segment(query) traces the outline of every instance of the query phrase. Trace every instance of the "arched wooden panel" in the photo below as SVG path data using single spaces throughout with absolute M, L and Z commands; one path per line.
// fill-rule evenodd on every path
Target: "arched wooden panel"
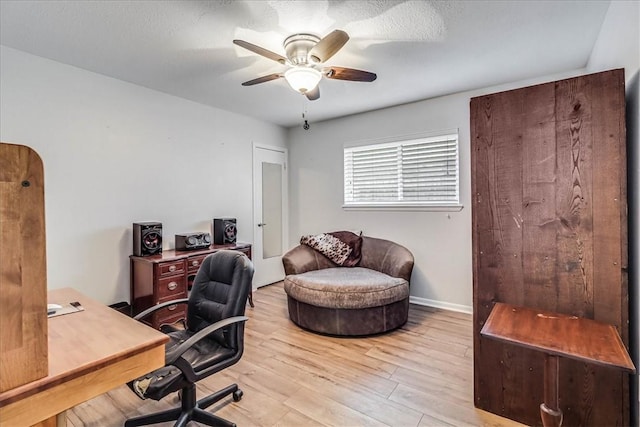
M 46 376 L 48 372 L 46 251 L 45 246 L 44 180 L 42 161 L 36 152 L 26 146 L 0 143 L 0 393 Z

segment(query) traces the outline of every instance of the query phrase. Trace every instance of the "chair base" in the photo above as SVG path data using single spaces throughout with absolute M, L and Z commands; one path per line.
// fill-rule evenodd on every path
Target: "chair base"
M 175 421 L 174 427 L 185 427 L 189 421 L 193 421 L 210 426 L 236 427 L 236 424 L 203 410 L 227 396 L 233 394 L 234 401 L 239 401 L 242 396 L 242 391 L 238 388 L 237 384 L 233 384 L 196 402 L 196 386 L 193 384 L 182 389 L 181 407 L 168 410 L 148 415 L 144 415 L 127 420 L 124 425 L 126 427 L 142 426 L 164 422 Z

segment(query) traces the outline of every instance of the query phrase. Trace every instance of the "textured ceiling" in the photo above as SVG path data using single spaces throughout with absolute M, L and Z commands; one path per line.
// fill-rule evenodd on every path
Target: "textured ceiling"
M 310 121 L 318 121 L 442 95 L 585 67 L 610 1 L 337 1 L 58 1 L 0 0 L 0 43 L 6 46 L 194 101 L 247 115 L 284 126 L 299 125 L 304 109 Z M 241 86 L 242 82 L 264 75 L 284 71 L 286 67 L 234 45 L 232 39 L 242 39 L 283 55 L 282 41 L 289 35 L 300 32 L 312 33 L 322 37 L 335 29 L 342 29 L 350 35 L 350 40 L 327 64 L 361 69 L 378 73 L 374 83 L 349 82 L 324 79 L 320 84 L 321 99 L 313 102 L 291 90 L 283 79 L 248 87 Z

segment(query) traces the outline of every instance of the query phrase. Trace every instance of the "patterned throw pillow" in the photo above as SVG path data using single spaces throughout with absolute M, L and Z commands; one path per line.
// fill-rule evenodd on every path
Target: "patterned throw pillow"
M 358 264 L 361 258 L 361 253 L 362 237 L 353 233 L 345 231 L 302 236 L 300 243 L 308 246 L 316 250 L 338 265 L 348 267 L 352 267 Z

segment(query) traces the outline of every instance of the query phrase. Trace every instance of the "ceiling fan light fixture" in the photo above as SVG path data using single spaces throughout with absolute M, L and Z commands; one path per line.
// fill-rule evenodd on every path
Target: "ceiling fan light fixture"
M 285 78 L 288 83 L 294 90 L 303 94 L 314 89 L 318 84 L 322 77 L 321 72 L 313 68 L 307 67 L 293 67 L 286 71 L 284 75 Z

